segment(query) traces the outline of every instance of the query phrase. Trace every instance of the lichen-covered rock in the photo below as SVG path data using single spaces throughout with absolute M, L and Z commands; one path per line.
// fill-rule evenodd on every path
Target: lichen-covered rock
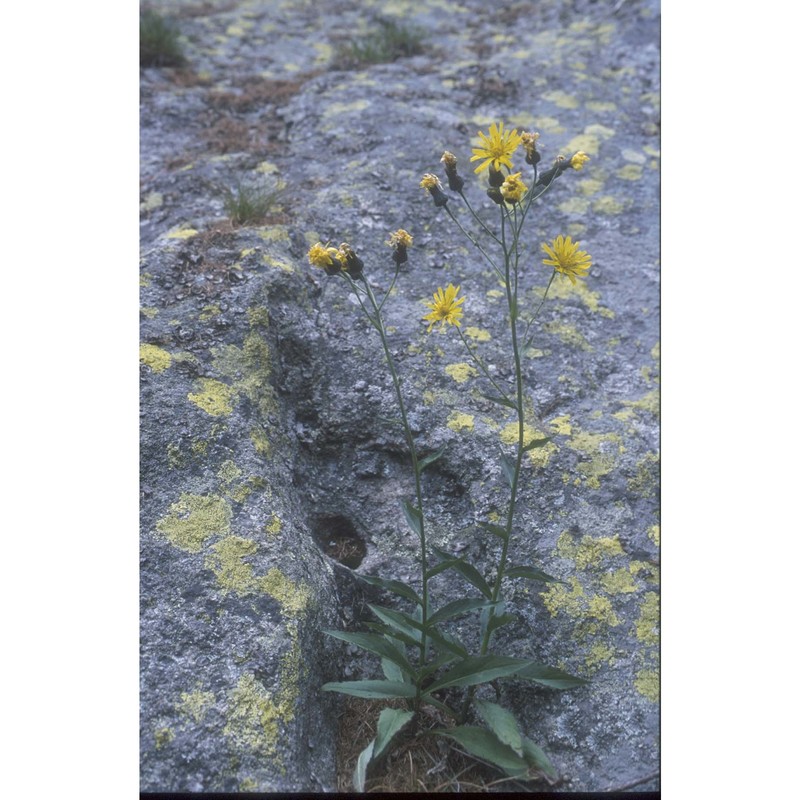
M 514 563 L 538 565 L 567 582 L 552 589 L 519 581 L 507 599 L 521 621 L 497 632 L 497 651 L 532 657 L 592 680 L 584 688 L 560 693 L 506 681 L 503 699 L 560 770 L 566 790 L 602 790 L 640 779 L 658 770 L 659 424 L 658 10 L 654 1 L 619 4 L 528 2 L 499 5 L 475 1 L 262 3 L 255 0 L 212 7 L 183 2 L 158 3 L 177 16 L 189 68 L 142 71 L 141 526 L 141 789 L 148 791 L 315 791 L 335 788 L 336 698 L 318 688 L 347 674 L 347 650 L 321 633 L 363 613 L 348 601 L 349 583 L 330 555 L 364 573 L 417 581 L 417 541 L 398 513 L 400 501 L 413 497 L 413 477 L 380 344 L 339 278 L 329 278 L 305 261 L 310 243 L 347 241 L 357 249 L 371 283 L 385 290 L 394 271 L 387 235 L 402 226 L 415 241 L 384 311 L 419 448 L 425 453 L 446 445 L 445 455 L 424 474 L 432 541 L 490 567 L 497 546 L 476 525 L 504 514 L 508 498 L 497 457 L 516 440 L 514 417 L 481 395 L 487 388 L 456 335 L 426 332 L 424 303 L 438 286 L 456 283 L 466 297 L 462 329 L 500 381 L 512 374 L 503 294 L 491 269 L 419 185 L 423 172 L 440 173 L 442 150 L 455 152 L 471 203 L 491 221 L 498 215 L 468 163 L 475 134 L 495 121 L 540 132 L 543 158 L 584 150 L 591 158 L 581 171 L 568 171 L 532 211 L 521 289 L 527 308 L 537 307 L 548 281 L 538 244 L 561 233 L 577 238 L 594 259 L 588 278 L 576 285 L 556 277 L 522 364 L 531 401 L 530 434 L 553 437 L 526 464 L 511 551 Z M 378 14 L 414 23 L 427 32 L 422 53 L 390 63 L 335 70 L 336 53 Z M 287 185 L 284 200 L 254 225 L 235 227 L 225 218 L 224 192 L 242 181 L 271 181 L 278 177 Z M 465 586 L 444 574 L 434 587 L 438 599 L 464 596 Z

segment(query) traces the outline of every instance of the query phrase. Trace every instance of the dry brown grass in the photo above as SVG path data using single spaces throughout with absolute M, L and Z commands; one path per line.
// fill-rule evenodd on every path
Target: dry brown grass
M 385 762 L 370 770 L 365 787 L 366 792 L 407 793 L 472 792 L 506 791 L 529 792 L 534 791 L 534 783 L 525 784 L 516 779 L 504 778 L 490 766 L 461 751 L 452 741 L 440 736 L 424 736 L 425 730 L 446 725 L 439 711 L 427 706 L 422 712 L 423 720 L 416 736 L 406 736 L 390 753 Z M 337 752 L 338 792 L 353 792 L 352 776 L 360 753 L 376 735 L 377 720 L 381 709 L 390 706 L 403 708 L 403 701 L 368 700 L 345 696 L 340 721 Z

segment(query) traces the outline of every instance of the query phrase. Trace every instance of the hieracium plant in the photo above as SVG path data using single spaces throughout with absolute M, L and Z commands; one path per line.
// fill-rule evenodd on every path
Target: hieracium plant
M 511 779 L 556 778 L 556 771 L 542 748 L 525 736 L 513 714 L 499 703 L 499 679 L 528 681 L 555 689 L 570 689 L 586 682 L 559 669 L 529 659 L 496 653 L 492 645 L 495 632 L 516 619 L 503 600 L 512 581 L 562 582 L 532 564 L 514 564 L 510 550 L 526 452 L 548 445 L 548 437 L 533 438 L 525 422 L 531 405 L 522 372 L 522 353 L 530 341 L 529 334 L 558 272 L 574 283 L 588 272 L 592 258 L 568 237 L 560 235 L 540 246 L 551 278 L 536 309 L 523 308 L 519 282 L 532 274 L 524 228 L 534 202 L 542 198 L 568 169 L 581 170 L 589 159 L 582 151 L 557 160 L 541 172 L 537 133 L 506 131 L 502 122 L 478 134 L 480 145 L 472 150 L 476 174 L 488 174 L 488 197 L 497 205 L 495 222 L 478 215 L 464 192 L 465 180 L 458 172 L 456 156 L 446 151 L 441 158 L 450 191 L 457 195 L 463 210 L 457 215 L 450 206 L 456 197 L 446 193 L 438 176 L 425 173 L 420 184 L 484 258 L 504 288 L 514 377 L 509 383 L 494 377 L 475 347 L 467 341 L 461 329 L 465 298 L 452 283 L 435 291 L 423 319 L 429 333 L 435 325 L 456 330 L 468 354 L 488 383 L 486 398 L 510 411 L 516 422 L 516 445 L 508 452 L 499 451 L 498 458 L 509 492 L 504 522 L 483 520 L 478 527 L 494 546 L 496 561 L 484 573 L 468 560 L 433 545 L 428 537 L 423 471 L 443 456 L 443 450 L 423 454 L 417 448 L 382 312 L 412 245 L 412 235 L 401 228 L 388 238 L 395 267 L 390 286 L 379 299 L 367 276 L 363 261 L 348 243 L 337 248 L 317 243 L 307 253 L 311 264 L 345 281 L 378 336 L 393 383 L 414 479 L 415 494 L 401 502 L 406 522 L 419 539 L 419 578 L 413 586 L 390 578 L 364 577 L 365 582 L 380 587 L 398 598 L 394 607 L 369 605 L 374 618 L 363 632 L 326 631 L 330 635 L 379 656 L 384 679 L 327 683 L 321 688 L 358 697 L 391 701 L 380 713 L 375 737 L 359 756 L 353 779 L 356 790 L 363 791 L 368 769 L 375 769 L 397 743 L 409 735 L 449 737 L 474 756 L 499 768 Z M 469 595 L 436 606 L 432 589 L 439 575 L 452 572 L 469 585 Z M 473 615 L 473 636 L 456 636 L 453 619 Z M 512 159 L 521 147 L 526 168 L 515 171 Z

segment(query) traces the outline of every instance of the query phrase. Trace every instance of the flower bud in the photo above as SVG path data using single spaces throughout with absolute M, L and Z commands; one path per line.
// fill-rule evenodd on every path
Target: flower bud
M 446 205 L 449 199 L 443 192 L 438 177 L 427 172 L 423 177 L 420 183 L 420 187 L 428 190 L 431 194 L 437 207 L 441 207 Z
M 392 257 L 398 267 L 402 264 L 408 262 L 407 248 L 411 246 L 413 242 L 413 236 L 403 229 L 399 229 L 392 233 L 386 243 L 394 249 Z
M 452 190 L 460 193 L 464 185 L 464 179 L 459 176 L 457 172 L 457 160 L 454 154 L 446 150 L 442 156 L 441 161 L 444 165 L 449 187 Z
M 338 253 L 339 259 L 343 265 L 343 269 L 349 274 L 351 278 L 356 279 L 362 276 L 364 266 L 363 262 L 356 254 L 350 245 L 346 243 L 341 243 Z

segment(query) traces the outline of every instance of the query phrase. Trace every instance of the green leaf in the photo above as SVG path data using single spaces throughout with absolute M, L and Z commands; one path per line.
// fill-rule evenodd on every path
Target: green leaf
M 550 437 L 544 437 L 544 438 L 532 440 L 522 447 L 522 452 L 527 452 L 533 449 L 543 447 L 552 440 Z
M 422 601 L 418 594 L 408 585 L 396 580 L 379 578 L 380 577 L 364 576 L 358 575 L 359 578 L 368 584 L 381 587 L 415 603 L 421 605 Z
M 435 629 L 431 629 L 426 633 L 432 640 L 442 648 L 462 659 L 468 656 L 468 651 L 461 641 L 456 637 L 448 633 L 440 632 Z
M 510 408 L 516 411 L 517 410 L 517 406 L 515 402 L 511 400 L 501 396 L 493 395 L 485 393 L 480 393 L 484 398 L 503 406 Z
M 456 660 L 457 656 L 451 652 L 447 652 L 441 654 L 418 670 L 417 675 L 417 679 L 420 683 L 427 677 L 435 672 L 443 666 Z
M 498 740 L 494 734 L 487 730 L 476 726 L 459 726 L 452 728 L 432 731 L 436 734 L 447 736 L 455 740 L 468 752 L 499 767 L 510 777 L 522 777 L 528 774 L 528 764 L 509 747 Z
M 365 792 L 365 784 L 367 767 L 372 757 L 373 750 L 375 743 L 374 738 L 365 749 L 360 753 L 353 776 L 353 784 L 356 792 L 361 793 Z
M 500 454 L 500 463 L 502 471 L 508 482 L 510 487 L 513 485 L 515 468 L 515 464 L 504 454 Z
M 451 568 L 460 574 L 471 584 L 481 592 L 487 599 L 491 599 L 492 595 L 492 591 L 486 581 L 474 566 L 466 562 L 462 559 L 455 559 L 455 563 L 451 564 Z
M 402 634 L 410 638 L 414 643 L 418 643 L 421 639 L 422 625 L 407 614 L 394 610 L 368 604 L 368 606 L 379 619 L 387 625 Z
M 410 676 L 414 675 L 414 670 L 409 663 L 405 655 L 395 646 L 381 635 L 353 632 L 355 633 L 325 630 L 325 634 L 353 644 L 363 649 L 376 654 L 393 662 Z
M 417 533 L 418 536 L 421 536 L 422 530 L 422 516 L 419 510 L 407 501 L 403 500 L 401 504 L 407 521 L 412 530 Z
M 529 680 L 552 688 L 565 689 L 587 685 L 589 681 L 571 675 L 556 668 L 534 663 L 529 661 L 527 665 L 513 676 L 518 679 Z
M 449 569 L 453 568 L 458 561 L 456 558 L 451 558 L 441 562 L 428 570 L 426 573 L 426 580 L 427 580 Z
M 450 602 L 433 614 L 427 621 L 428 626 L 433 626 L 445 620 L 478 608 L 484 608 L 495 604 L 482 598 L 466 598 Z
M 419 640 L 414 638 L 410 635 L 405 634 L 390 626 L 380 623 L 369 622 L 365 624 L 370 630 L 385 636 L 390 636 L 406 645 L 419 648 L 420 644 Z M 416 635 L 416 632 L 412 632 Z
M 524 659 L 492 655 L 466 657 L 426 690 L 428 694 L 440 689 L 458 686 L 470 686 L 488 682 L 497 678 L 513 675 L 534 662 Z
M 495 630 L 503 626 L 513 622 L 517 619 L 516 615 L 507 613 L 496 614 L 489 619 L 486 624 L 489 633 L 491 633 Z
M 379 759 L 386 749 L 395 735 L 411 720 L 414 715 L 414 711 L 408 711 L 392 708 L 386 708 L 381 711 L 378 722 L 374 749 L 372 758 Z
M 420 473 L 429 466 L 439 459 L 445 453 L 446 446 L 443 446 L 433 453 L 425 457 L 419 461 L 418 466 Z
M 558 773 L 553 766 L 542 749 L 533 742 L 525 737 L 522 738 L 523 756 L 529 765 L 538 769 L 554 779 L 558 777 Z
M 408 683 L 384 680 L 361 680 L 359 681 L 331 682 L 325 684 L 320 688 L 324 691 L 333 691 L 357 697 L 372 699 L 405 698 L 412 698 L 416 696 L 416 690 L 414 685 Z
M 521 566 L 508 568 L 505 573 L 505 577 L 512 578 L 525 578 L 538 581 L 559 583 L 565 585 L 569 584 L 548 574 L 537 568 Z
M 509 537 L 509 533 L 506 528 L 492 523 L 480 523 L 480 526 L 502 539 L 503 541 L 507 541 Z
M 498 704 L 476 698 L 474 704 L 477 712 L 499 741 L 508 746 L 519 756 L 523 756 L 523 743 L 516 719 L 512 713 Z
M 408 682 L 408 677 L 398 666 L 388 659 L 382 657 L 381 662 L 382 671 L 387 680 L 394 682 Z

